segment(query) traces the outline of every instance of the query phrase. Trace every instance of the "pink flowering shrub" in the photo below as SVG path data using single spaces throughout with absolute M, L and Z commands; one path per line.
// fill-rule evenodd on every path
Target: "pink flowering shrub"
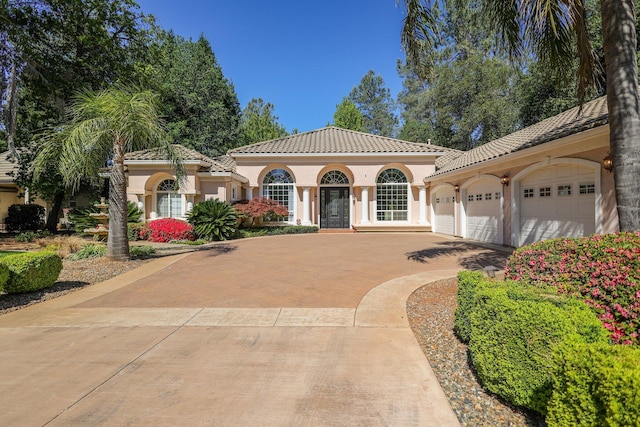
M 280 204 L 277 201 L 263 197 L 259 197 L 246 202 L 240 202 L 234 205 L 234 208 L 238 215 L 251 219 L 251 225 L 252 227 L 256 218 L 262 217 L 268 220 L 276 220 L 281 217 L 287 217 L 289 214 L 287 207 Z
M 141 231 L 141 236 L 144 234 L 147 240 L 155 242 L 168 242 L 176 240 L 194 240 L 193 227 L 188 223 L 184 221 L 172 218 L 164 218 L 149 222 L 147 225 L 147 230 Z
M 595 311 L 605 327 L 610 331 L 610 337 L 614 343 L 640 345 L 640 233 L 623 232 L 614 234 L 590 236 L 585 238 L 569 239 L 565 238 L 543 241 L 519 248 L 510 257 L 505 268 L 506 278 L 528 284 L 540 286 L 551 285 L 557 287 L 561 292 L 581 298 Z

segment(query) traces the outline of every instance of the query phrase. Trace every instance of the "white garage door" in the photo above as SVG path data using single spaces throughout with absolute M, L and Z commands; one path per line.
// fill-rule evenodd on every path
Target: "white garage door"
M 434 200 L 434 210 L 435 214 L 434 225 L 434 232 L 451 235 L 454 235 L 454 217 L 455 193 L 453 189 L 445 188 L 435 193 Z
M 502 244 L 503 242 L 503 226 L 500 220 L 501 204 L 501 197 L 502 191 L 501 184 L 488 180 L 481 180 L 467 188 L 465 197 L 466 229 L 466 237 L 472 239 L 484 242 Z
M 595 233 L 595 185 L 594 170 L 580 165 L 569 164 L 546 167 L 534 172 L 527 176 L 521 181 L 519 198 L 520 204 L 520 245 L 558 237 L 581 237 Z

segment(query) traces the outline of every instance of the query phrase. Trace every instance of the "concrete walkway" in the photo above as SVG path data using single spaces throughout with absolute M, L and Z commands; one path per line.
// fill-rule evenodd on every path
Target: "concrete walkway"
M 478 269 L 503 262 L 507 254 L 430 234 L 352 234 L 287 236 L 241 240 L 217 245 L 210 250 L 161 258 L 111 280 L 0 317 L 0 422 L 4 425 L 170 425 L 273 426 L 328 425 L 453 426 L 459 423 L 407 323 L 405 303 L 412 291 L 426 283 L 455 275 L 462 268 Z

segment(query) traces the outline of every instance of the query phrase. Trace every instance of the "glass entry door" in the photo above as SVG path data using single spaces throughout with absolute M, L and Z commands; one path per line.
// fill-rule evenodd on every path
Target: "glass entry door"
M 349 213 L 349 187 L 320 187 L 320 228 L 350 228 Z

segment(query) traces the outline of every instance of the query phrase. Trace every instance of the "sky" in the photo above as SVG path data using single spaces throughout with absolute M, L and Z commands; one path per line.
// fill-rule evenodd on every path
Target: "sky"
M 404 10 L 392 0 L 137 0 L 144 14 L 152 14 L 161 27 L 187 38 L 197 39 L 202 33 L 208 39 L 225 77 L 233 83 L 242 108 L 253 98 L 260 98 L 273 104 L 280 123 L 290 132 L 294 129 L 303 132 L 323 127 L 332 121 L 336 107 L 371 68 L 382 77 L 394 100 L 402 87 L 396 68 L 397 59 L 404 59 L 400 38 Z

